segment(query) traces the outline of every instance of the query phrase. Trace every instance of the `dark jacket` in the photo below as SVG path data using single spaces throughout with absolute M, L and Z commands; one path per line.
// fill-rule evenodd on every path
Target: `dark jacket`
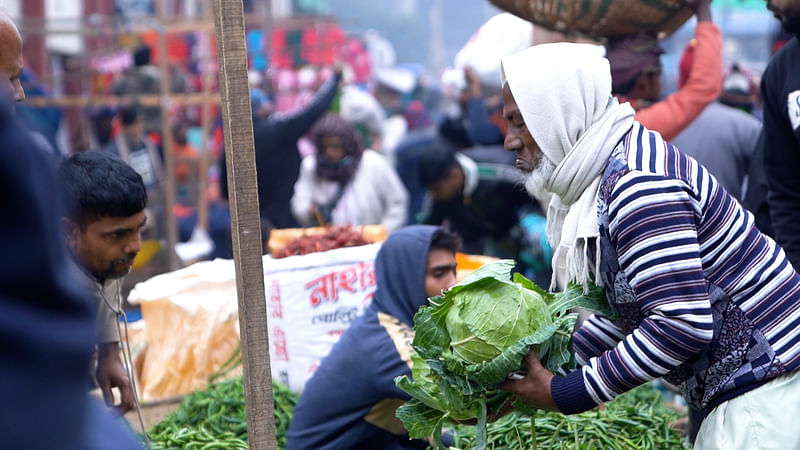
M 477 184 L 471 192 L 463 192 L 449 201 L 434 202 L 429 200 L 422 213 L 424 224 L 441 225 L 447 219 L 451 230 L 462 236 L 465 253 L 484 254 L 487 239 L 502 240 L 507 239 L 512 228 L 518 224 L 520 219 L 519 212 L 524 208 L 537 209 L 538 206 L 524 190 L 523 178 L 514 166 L 515 155 L 498 146 L 471 149 L 460 152 L 478 165 Z M 497 255 L 513 257 L 516 255 Z M 465 173 L 465 177 L 471 176 Z
M 375 266 L 377 286 L 373 301 L 364 314 L 355 320 L 306 384 L 295 410 L 287 435 L 287 449 L 399 449 L 426 448 L 427 442 L 419 440 L 411 440 L 395 415 L 396 408 L 410 398 L 394 385 L 394 377 L 411 374 L 409 366 L 410 345 L 413 338 L 413 317 L 421 305 L 428 304 L 425 295 L 425 278 L 430 242 L 437 227 L 417 225 L 401 229 L 392 234 L 379 251 Z
M 76 283 L 76 275 L 71 268 L 58 221 L 59 204 L 51 162 L 12 115 L 10 106 L 0 99 L 0 188 L 4 194 L 0 198 L 0 208 L 6 213 L 0 224 L 0 277 L 0 340 L 6 344 L 0 354 L 0 430 L 3 448 L 58 449 L 135 449 L 139 446 L 101 406 L 87 395 L 87 378 L 93 346 L 94 313 L 87 292 Z
M 761 88 L 764 105 L 764 161 L 767 180 L 769 188 L 768 201 L 772 223 L 777 243 L 785 250 L 788 257 L 796 269 L 800 269 L 800 174 L 800 103 L 800 47 L 796 36 L 786 44 L 772 58 L 764 73 L 761 84 Z
M 742 204 L 747 209 L 754 215 L 756 225 L 760 231 L 774 239 L 774 231 L 772 227 L 767 199 L 768 193 L 768 185 L 764 165 L 764 135 L 762 130 L 757 139 L 747 177 L 747 189 Z
M 263 222 L 268 228 L 291 228 L 300 226 L 291 212 L 290 202 L 299 173 L 301 160 L 297 145 L 298 140 L 307 133 L 311 127 L 330 107 L 335 97 L 341 76 L 335 75 L 326 81 L 305 108 L 290 114 L 275 113 L 254 123 L 254 133 L 260 214 Z M 222 166 L 222 188 L 224 196 L 228 196 L 226 169 L 226 162 L 223 157 Z

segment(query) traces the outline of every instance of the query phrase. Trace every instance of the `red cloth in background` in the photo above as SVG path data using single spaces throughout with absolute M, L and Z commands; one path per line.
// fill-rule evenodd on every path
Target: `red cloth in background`
M 303 32 L 301 39 L 301 58 L 309 64 L 316 65 L 330 65 L 334 63 L 337 58 L 341 53 L 345 40 L 345 36 L 341 29 L 335 25 L 323 25 L 325 26 L 311 27 Z

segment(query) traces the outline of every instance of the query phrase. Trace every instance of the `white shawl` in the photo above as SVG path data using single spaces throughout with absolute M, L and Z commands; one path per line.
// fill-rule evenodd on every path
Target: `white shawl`
M 613 149 L 633 125 L 634 110 L 626 103 L 621 105 L 611 95 L 611 77 L 609 63 L 595 46 L 584 44 L 555 43 L 538 45 L 502 59 L 504 83 L 508 83 L 526 126 L 546 157 L 557 166 L 545 188 L 554 194 L 547 211 L 547 229 L 548 241 L 555 250 L 553 258 L 554 284 L 556 277 L 588 286 L 591 279 L 588 257 L 589 240 L 599 236 L 597 207 L 600 179 Z M 595 267 L 600 267 L 600 245 L 596 242 Z M 594 277 L 597 284 L 603 284 L 599 277 Z

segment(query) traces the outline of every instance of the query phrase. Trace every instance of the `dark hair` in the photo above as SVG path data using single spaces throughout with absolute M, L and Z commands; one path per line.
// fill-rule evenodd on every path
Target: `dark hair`
M 126 106 L 119 110 L 120 121 L 123 126 L 128 126 L 134 124 L 139 118 L 139 112 L 137 107 L 131 106 Z
M 448 147 L 438 146 L 433 146 L 422 151 L 418 161 L 418 170 L 419 180 L 422 186 L 427 188 L 436 182 L 446 177 L 454 167 L 458 166 L 454 151 Z
M 459 235 L 443 228 L 440 228 L 434 232 L 432 236 L 429 251 L 440 249 L 447 250 L 453 253 L 457 252 L 461 248 L 462 240 Z
M 633 79 L 620 84 L 612 88 L 612 94 L 625 95 L 629 94 L 633 89 L 639 77 Z
M 151 60 L 151 50 L 149 46 L 143 44 L 136 48 L 133 55 L 134 61 L 135 66 L 142 66 L 150 64 Z
M 147 200 L 146 188 L 141 177 L 135 170 L 111 153 L 103 151 L 89 151 L 74 154 L 62 162 L 58 171 L 58 179 L 67 217 L 84 229 L 90 223 L 105 217 L 128 217 L 144 210 Z

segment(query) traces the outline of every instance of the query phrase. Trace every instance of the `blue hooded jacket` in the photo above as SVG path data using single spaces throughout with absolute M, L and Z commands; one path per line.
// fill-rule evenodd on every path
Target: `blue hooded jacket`
M 425 282 L 428 255 L 433 234 L 440 227 L 417 225 L 401 229 L 391 234 L 378 253 L 375 266 L 377 287 L 372 303 L 363 314 L 353 322 L 307 383 L 296 407 L 287 435 L 287 450 L 302 449 L 424 449 L 429 444 L 425 441 L 409 439 L 407 432 L 395 415 L 396 409 L 410 397 L 394 385 L 394 377 L 411 374 L 409 363 L 413 333 L 413 317 L 421 305 L 426 305 Z

